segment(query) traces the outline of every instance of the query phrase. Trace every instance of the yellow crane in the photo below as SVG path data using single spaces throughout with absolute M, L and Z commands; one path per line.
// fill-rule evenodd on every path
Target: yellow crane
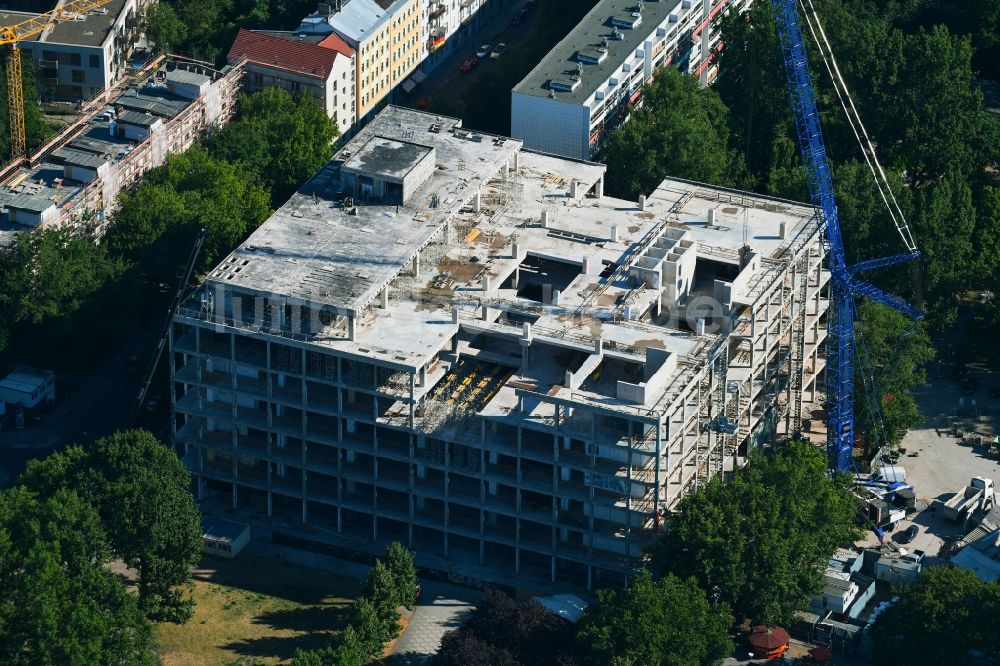
M 9 47 L 6 64 L 12 159 L 16 160 L 26 155 L 26 144 L 22 79 L 21 52 L 17 43 L 32 38 L 62 22 L 76 19 L 107 4 L 113 0 L 73 0 L 61 3 L 54 9 L 12 26 L 0 27 L 0 46 Z

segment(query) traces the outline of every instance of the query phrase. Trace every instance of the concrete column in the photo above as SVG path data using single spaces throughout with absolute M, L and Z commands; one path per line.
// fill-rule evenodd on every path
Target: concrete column
M 551 304 L 554 306 L 558 306 L 560 303 L 560 298 L 561 294 L 560 290 L 553 290 L 551 297 Z
M 487 272 L 482 279 L 483 292 L 488 293 L 491 288 L 491 277 Z
M 453 324 L 457 324 L 459 320 L 459 309 L 457 306 L 453 306 L 452 309 L 452 322 Z
M 604 182 L 604 178 L 602 175 L 597 181 L 594 187 L 596 197 L 599 199 L 603 197 Z
M 616 243 L 619 241 L 619 229 L 618 225 L 612 225 L 611 230 L 610 241 Z
M 473 201 L 473 211 L 478 214 L 481 210 L 481 192 L 477 190 L 474 196 Z
M 356 332 L 355 328 L 356 324 L 356 320 L 354 316 L 348 315 L 348 339 L 353 342 L 355 339 Z
M 639 211 L 644 211 L 646 207 L 646 195 L 639 195 L 637 203 L 637 207 Z
M 419 259 L 419 252 L 413 256 L 412 263 L 413 272 L 415 277 L 419 277 L 420 262 Z
M 548 229 L 550 227 L 551 219 L 550 212 L 547 210 L 541 210 L 541 218 L 540 220 L 542 228 Z
M 579 183 L 576 179 L 572 179 L 570 184 L 569 195 L 570 199 L 576 199 L 578 195 L 578 189 Z
M 387 309 L 389 300 L 389 288 L 387 284 L 382 290 L 380 294 L 380 304 L 382 309 Z

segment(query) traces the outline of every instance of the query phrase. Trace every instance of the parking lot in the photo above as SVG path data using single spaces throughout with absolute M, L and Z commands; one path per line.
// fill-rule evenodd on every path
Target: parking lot
M 978 386 L 974 393 L 963 395 L 961 388 L 966 379 L 955 379 L 948 365 L 929 370 L 929 384 L 918 392 L 917 399 L 927 420 L 922 427 L 908 431 L 900 446 L 905 450 L 898 463 L 906 469 L 908 483 L 913 484 L 917 499 L 918 512 L 901 522 L 890 538 L 895 542 L 911 524 L 917 524 L 919 532 L 912 542 L 902 545 L 908 550 L 920 549 L 927 553 L 928 563 L 933 563 L 944 547 L 961 537 L 972 527 L 960 522 L 946 520 L 941 511 L 934 509 L 934 501 L 946 499 L 963 488 L 973 476 L 984 476 L 1000 483 L 1000 461 L 985 455 L 984 449 L 963 443 L 952 433 L 955 425 L 963 432 L 977 432 L 990 440 L 998 434 L 995 429 L 1000 427 L 1000 399 L 989 398 L 989 390 L 1000 385 L 1000 374 L 980 369 L 969 369 Z M 877 546 L 877 539 L 869 532 L 863 544 Z M 964 414 L 959 417 L 961 399 Z M 994 508 L 993 517 L 1000 513 Z

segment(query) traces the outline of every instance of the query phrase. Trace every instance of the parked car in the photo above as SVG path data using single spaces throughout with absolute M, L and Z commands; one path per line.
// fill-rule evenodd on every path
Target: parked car
M 490 56 L 493 49 L 490 44 L 481 45 L 476 53 L 476 58 L 485 58 Z
M 480 60 L 476 57 L 469 57 L 461 64 L 459 68 L 460 72 L 465 73 L 470 73 L 477 65 Z
M 506 43 L 498 43 L 493 49 L 490 55 L 491 58 L 495 59 L 499 58 L 503 54 L 507 47 Z
M 911 542 L 915 538 L 919 531 L 918 525 L 910 525 L 903 533 L 897 535 L 896 539 L 898 543 L 903 543 L 903 544 Z

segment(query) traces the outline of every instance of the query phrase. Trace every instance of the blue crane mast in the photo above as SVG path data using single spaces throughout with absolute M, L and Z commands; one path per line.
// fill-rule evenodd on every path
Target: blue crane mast
M 856 278 L 863 271 L 899 264 L 919 256 L 915 249 L 900 255 L 862 261 L 852 266 L 847 265 L 831 175 L 796 0 L 771 0 L 782 54 L 799 147 L 803 159 L 811 201 L 819 216 L 822 241 L 830 270 L 830 310 L 828 317 L 827 370 L 827 449 L 831 468 L 847 473 L 853 466 L 855 384 L 855 362 L 858 356 L 855 326 L 855 298 L 866 298 L 882 303 L 918 320 L 923 314 L 904 301 Z M 862 372 L 870 373 L 870 369 L 863 368 Z

